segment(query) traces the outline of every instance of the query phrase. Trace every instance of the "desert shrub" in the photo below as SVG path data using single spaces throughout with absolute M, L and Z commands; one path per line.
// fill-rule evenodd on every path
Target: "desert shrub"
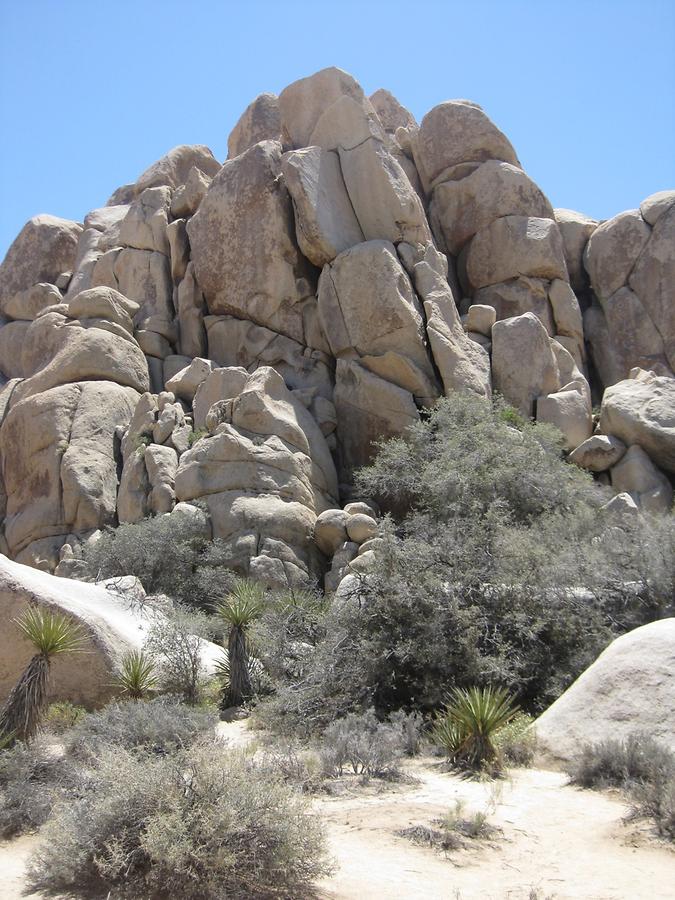
M 82 784 L 79 797 L 57 807 L 44 832 L 44 841 L 30 865 L 32 887 L 68 891 L 95 888 L 135 897 L 160 895 L 203 900 L 236 897 L 301 896 L 312 880 L 327 871 L 321 826 L 296 792 L 242 756 L 225 752 L 214 741 L 177 754 L 145 756 L 118 748 L 102 752 L 96 768 Z
M 292 740 L 277 741 L 263 752 L 261 762 L 262 768 L 279 778 L 285 783 L 304 793 L 314 793 L 321 789 L 323 778 L 322 762 L 320 755 Z
M 45 730 L 57 735 L 63 734 L 80 722 L 86 714 L 85 708 L 79 705 L 75 705 L 69 701 L 58 701 L 51 704 L 43 716 L 43 726 Z
M 29 746 L 18 742 L 11 748 L 0 751 L 0 838 L 8 838 L 26 831 L 36 830 L 48 819 L 59 788 L 59 774 L 62 769 L 61 760 L 42 744 L 36 743 Z
M 324 634 L 323 621 L 329 605 L 327 599 L 316 591 L 295 589 L 274 594 L 251 626 L 249 635 L 252 647 L 268 673 L 275 679 L 296 678 L 302 677 L 306 661 L 316 643 Z
M 322 737 L 320 754 L 325 773 L 331 776 L 341 776 L 346 766 L 350 766 L 354 774 L 370 777 L 385 777 L 397 774 L 399 761 L 403 753 L 403 736 L 400 730 L 390 724 L 378 722 L 373 710 L 368 710 L 362 714 L 351 714 L 327 727 Z
M 212 635 L 212 623 L 206 615 L 190 609 L 182 605 L 176 604 L 163 615 L 157 618 L 149 631 L 143 648 L 145 653 L 156 669 L 159 682 L 165 692 L 179 694 L 188 702 L 194 703 L 198 701 L 201 687 L 205 674 L 202 658 L 202 640 Z
M 601 789 L 609 787 L 628 788 L 636 784 L 646 784 L 664 780 L 675 773 L 675 754 L 650 736 L 637 732 L 622 740 L 609 738 L 599 742 L 584 745 L 579 755 L 568 767 L 571 783 L 581 787 Z
M 423 716 L 419 712 L 415 711 L 408 713 L 403 710 L 395 710 L 388 718 L 388 722 L 395 728 L 399 730 L 402 737 L 402 746 L 404 751 L 407 756 L 414 756 L 418 754 L 422 738 L 422 732 L 424 724 Z
M 501 830 L 488 822 L 489 812 L 495 810 L 489 803 L 487 811 L 466 812 L 463 800 L 457 799 L 454 805 L 445 816 L 434 821 L 431 826 L 417 825 L 400 830 L 397 834 L 417 844 L 444 851 L 458 850 L 468 846 L 468 841 L 487 840 L 496 836 Z
M 144 748 L 157 753 L 164 753 L 193 744 L 199 736 L 216 726 L 217 717 L 213 712 L 189 706 L 176 697 L 164 696 L 145 701 L 127 700 L 112 702 L 101 710 L 86 715 L 69 734 L 66 744 L 67 752 L 77 758 L 85 760 L 93 760 L 108 747 L 119 747 L 128 750 Z
M 631 790 L 631 797 L 633 806 L 632 813 L 634 817 L 651 819 L 658 834 L 671 842 L 675 842 L 675 766 L 669 773 L 662 769 L 657 771 L 650 781 L 636 784 Z
M 97 541 L 84 545 L 83 556 L 87 577 L 93 580 L 130 575 L 138 576 L 147 594 L 164 594 L 184 604 L 207 609 L 215 598 L 222 595 L 224 587 L 233 574 L 230 567 L 231 554 L 222 541 L 209 541 L 184 519 L 168 516 L 159 516 L 134 524 L 125 524 L 106 530 Z
M 533 717 L 518 710 L 511 720 L 496 731 L 493 740 L 494 745 L 502 764 L 525 767 L 531 765 L 536 751 L 536 734 L 532 726 L 534 721 Z

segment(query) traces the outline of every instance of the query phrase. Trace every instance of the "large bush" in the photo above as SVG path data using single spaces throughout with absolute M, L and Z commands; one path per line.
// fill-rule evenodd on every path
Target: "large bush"
M 522 708 L 536 713 L 556 698 L 617 634 L 670 613 L 675 582 L 671 548 L 675 537 L 672 517 L 628 523 L 600 509 L 608 495 L 588 474 L 564 462 L 553 430 L 539 425 L 515 424 L 502 405 L 457 393 L 442 400 L 433 412 L 403 437 L 382 443 L 373 465 L 357 474 L 357 489 L 394 513 L 385 528 L 377 572 L 353 580 L 351 597 L 343 592 L 310 636 L 305 628 L 297 638 L 305 644 L 298 673 L 282 679 L 275 701 L 260 716 L 280 730 L 315 731 L 350 712 L 373 705 L 381 716 L 398 708 L 436 710 L 449 688 L 500 684 L 516 695 Z M 293 647 L 295 634 L 289 633 L 285 645 Z
M 28 746 L 18 741 L 12 748 L 0 750 L 0 838 L 7 838 L 25 831 L 35 830 L 45 822 L 50 815 L 54 801 L 61 788 L 60 776 L 63 772 L 63 765 L 60 758 L 39 742 Z
M 117 748 L 102 752 L 96 767 L 81 781 L 78 796 L 59 806 L 43 831 L 44 840 L 29 869 L 34 888 L 65 891 L 110 890 L 116 896 L 165 896 L 211 900 L 239 897 L 302 896 L 312 880 L 327 871 L 322 829 L 298 793 L 249 760 L 225 750 L 214 742 L 196 746 L 186 752 L 150 756 Z
M 229 565 L 231 556 L 223 542 L 207 540 L 195 530 L 188 520 L 166 515 L 146 519 L 136 524 L 124 524 L 104 532 L 98 540 L 84 545 L 84 561 L 88 578 L 97 579 L 133 575 L 139 578 L 147 594 L 164 594 L 174 599 L 192 606 L 207 608 L 222 594 L 233 574 Z

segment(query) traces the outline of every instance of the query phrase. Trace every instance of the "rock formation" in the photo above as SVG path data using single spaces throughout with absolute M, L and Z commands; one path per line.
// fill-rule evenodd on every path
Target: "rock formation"
M 26 223 L 0 267 L 0 551 L 13 559 L 52 572 L 65 555 L 101 527 L 171 513 L 176 504 L 198 504 L 208 511 L 210 534 L 226 544 L 234 567 L 275 586 L 323 579 L 332 591 L 343 574 L 367 570 L 377 549 L 377 510 L 349 508 L 352 473 L 372 458 L 374 440 L 400 434 L 443 394 L 465 389 L 486 397 L 497 391 L 524 416 L 559 427 L 571 461 L 594 473 L 631 507 L 667 511 L 673 498 L 675 409 L 675 190 L 652 195 L 635 209 L 601 224 L 575 211 L 555 209 L 522 168 L 513 146 L 479 106 L 465 99 L 440 103 L 418 123 L 392 95 L 382 89 L 368 98 L 351 75 L 331 67 L 252 102 L 233 129 L 223 165 L 203 146 L 178 146 L 78 223 L 41 215 Z M 598 422 L 593 418 L 592 403 L 602 406 Z

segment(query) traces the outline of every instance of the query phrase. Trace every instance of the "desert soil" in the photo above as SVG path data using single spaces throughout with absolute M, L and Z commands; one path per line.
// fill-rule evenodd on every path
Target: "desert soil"
M 366 788 L 346 779 L 342 794 L 314 799 L 313 806 L 326 823 L 330 852 L 335 862 L 335 872 L 317 885 L 317 897 L 326 900 L 519 900 L 675 900 L 675 850 L 650 836 L 646 827 L 623 823 L 627 808 L 619 795 L 581 790 L 568 786 L 565 774 L 541 769 L 519 769 L 511 771 L 508 778 L 496 783 L 466 781 L 446 772 L 435 758 L 423 757 L 405 763 L 405 772 L 416 780 L 412 783 L 384 784 L 372 781 Z M 455 806 L 458 799 L 464 802 L 465 814 L 487 810 L 489 823 L 499 829 L 490 840 L 467 841 L 468 848 L 446 853 L 412 843 L 395 832 L 416 825 L 429 826 Z M 24 894 L 26 861 L 39 841 L 39 836 L 29 835 L 0 844 L 0 898 L 10 900 L 40 896 Z M 251 740 L 245 722 L 221 723 L 217 730 L 232 746 L 243 747 Z

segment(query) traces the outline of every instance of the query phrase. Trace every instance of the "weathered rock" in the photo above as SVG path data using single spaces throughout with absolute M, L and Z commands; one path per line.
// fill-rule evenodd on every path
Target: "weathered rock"
M 555 324 L 549 294 L 549 281 L 539 278 L 531 278 L 523 276 L 511 279 L 505 282 L 487 286 L 476 291 L 473 296 L 473 303 L 477 305 L 486 305 L 494 307 L 497 320 L 518 316 L 528 312 L 534 313 L 541 321 L 549 335 L 553 335 L 555 331 Z
M 514 215 L 547 218 L 553 218 L 553 210 L 550 203 L 541 191 L 522 170 L 510 164 L 493 159 L 485 162 L 465 178 L 440 183 L 433 190 L 430 216 L 438 222 L 443 241 L 448 251 L 456 255 L 464 244 L 478 232 L 500 217 Z
M 363 241 L 364 237 L 345 187 L 337 153 L 316 147 L 286 153 L 282 159 L 282 171 L 295 208 L 296 234 L 299 246 L 304 254 L 311 262 L 320 267 L 330 262 L 341 252 Z
M 640 203 L 640 212 L 644 220 L 651 226 L 655 226 L 659 218 L 675 204 L 675 190 L 667 190 L 652 194 Z
M 83 227 L 75 222 L 48 215 L 40 215 L 32 218 L 27 222 L 10 247 L 0 267 L 0 314 L 9 314 L 6 308 L 7 304 L 11 305 L 16 295 L 30 288 L 37 283 L 54 283 L 62 272 L 73 272 L 77 248 L 78 239 Z
M 3 311 L 5 315 L 14 320 L 32 321 L 45 309 L 50 306 L 57 305 L 63 302 L 62 294 L 56 285 L 45 283 L 37 283 L 31 287 L 10 296 L 3 301 Z
M 563 447 L 567 450 L 572 450 L 591 436 L 592 430 L 592 417 L 588 402 L 582 393 L 575 389 L 554 392 L 537 398 L 536 405 L 536 422 L 544 422 L 554 426 L 563 434 Z
M 0 328 L 0 371 L 7 379 L 24 378 L 25 370 L 23 359 L 23 351 L 31 323 L 26 321 L 16 321 L 7 323 Z
M 154 515 L 171 512 L 175 504 L 175 493 L 174 489 L 176 472 L 178 467 L 178 456 L 174 448 L 152 444 L 145 449 L 144 460 L 148 475 L 151 490 L 149 496 L 149 508 Z
M 167 391 L 171 391 L 178 397 L 191 403 L 199 386 L 207 377 L 213 369 L 213 364 L 211 360 L 203 358 L 194 358 L 187 367 L 180 371 L 165 383 Z
M 50 701 L 66 701 L 92 708 L 102 705 L 116 693 L 114 683 L 121 666 L 123 656 L 131 650 L 141 650 L 150 629 L 162 616 L 149 605 L 129 601 L 128 594 L 107 588 L 106 583 L 94 585 L 66 578 L 58 578 L 17 563 L 0 556 L 0 611 L 4 622 L 10 623 L 32 606 L 66 614 L 81 626 L 85 635 L 85 652 L 57 655 L 51 665 L 48 695 Z M 18 629 L 8 625 L 0 635 L 0 700 L 4 700 L 18 680 L 34 652 L 32 645 L 22 637 Z M 222 656 L 222 648 L 205 641 L 201 641 L 201 657 L 206 673 L 213 673 L 216 661 Z M 139 587 L 128 585 L 133 594 Z
M 672 370 L 675 370 L 675 303 L 673 299 L 673 286 L 675 282 L 675 204 L 661 214 L 655 224 L 649 240 L 640 254 L 628 279 L 631 288 L 637 295 L 663 341 L 665 353 Z
M 590 278 L 591 285 L 596 295 L 601 299 L 609 297 L 626 284 L 632 269 L 650 237 L 651 229 L 643 220 L 638 210 L 629 210 L 618 215 L 598 226 L 589 238 L 584 255 L 584 265 Z
M 5 534 L 11 552 L 14 556 L 38 539 L 84 532 L 114 522 L 117 490 L 117 453 L 115 429 L 129 422 L 139 396 L 134 389 L 103 381 L 87 381 L 57 387 L 15 402 L 6 417 L 0 430 L 0 453 L 3 476 L 8 498 Z
M 660 366 L 668 367 L 663 340 L 637 295 L 627 287 L 623 287 L 599 304 L 595 302 L 584 313 L 585 332 L 594 364 L 604 386 L 609 386 L 628 377 L 630 370 L 635 367 L 649 369 Z
M 171 190 L 165 186 L 144 189 L 130 206 L 126 215 L 120 225 L 119 236 L 121 245 L 142 250 L 156 251 L 168 256 L 169 248 L 166 232 L 171 201 Z
M 562 236 L 565 259 L 571 285 L 575 292 L 583 292 L 588 286 L 588 277 L 583 262 L 586 245 L 599 223 L 595 220 L 581 213 L 571 210 L 559 208 L 554 210 L 554 216 Z
M 96 260 L 91 275 L 91 286 L 104 285 L 115 289 L 128 298 L 137 302 L 140 308 L 135 318 L 139 321 L 154 315 L 170 320 L 174 317 L 172 297 L 173 290 L 169 257 L 162 253 L 131 248 L 108 251 Z
M 546 712 L 536 720 L 535 727 L 539 743 L 554 756 L 567 760 L 576 758 L 584 744 L 613 739 L 626 739 L 632 732 L 643 731 L 675 751 L 675 618 L 670 618 L 651 623 L 636 629 L 614 640 L 598 658 Z
M 374 456 L 373 442 L 403 433 L 406 428 L 419 420 L 419 415 L 411 394 L 391 383 L 369 372 L 355 360 L 337 359 L 336 383 L 334 399 L 338 418 L 338 438 L 342 477 L 346 482 L 354 469 L 368 464 Z
M 117 291 L 111 288 L 100 286 L 79 292 L 68 304 L 68 316 L 72 319 L 102 319 L 117 324 L 133 335 L 133 318 L 139 309 L 139 304 L 125 297 Z
M 413 116 L 397 99 L 392 93 L 385 89 L 379 89 L 369 96 L 369 100 L 376 112 L 382 126 L 387 133 L 394 134 L 399 127 L 415 127 L 416 123 Z
M 426 318 L 426 329 L 434 360 L 442 379 L 446 396 L 453 390 L 468 390 L 488 398 L 491 392 L 490 359 L 485 349 L 470 339 L 464 332 L 450 287 L 443 277 L 426 262 L 416 263 L 414 271 L 415 287 L 423 300 Z
M 505 136 L 486 115 L 480 106 L 469 101 L 453 100 L 439 104 L 423 117 L 415 150 L 417 166 L 426 187 L 446 169 L 467 161 L 501 160 L 516 166 L 520 164 L 512 146 Z
M 236 124 L 228 139 L 228 159 L 238 156 L 257 143 L 268 140 L 281 141 L 281 123 L 278 97 L 270 93 L 263 93 L 250 103 Z
M 607 470 L 618 462 L 626 452 L 626 445 L 619 439 L 611 435 L 596 434 L 580 443 L 569 456 L 568 460 L 583 468 L 596 473 L 603 472 Z
M 611 514 L 627 520 L 634 520 L 639 514 L 639 508 L 629 493 L 623 492 L 615 496 L 601 507 L 601 509 Z
M 314 527 L 313 537 L 321 552 L 331 559 L 336 552 L 348 539 L 346 527 L 348 515 L 345 511 L 338 509 L 324 510 L 317 518 Z
M 343 96 L 351 97 L 359 106 L 365 105 L 365 99 L 362 89 L 351 75 L 335 67 L 330 67 L 295 82 L 284 89 L 279 96 L 279 110 L 281 119 L 282 139 L 284 146 L 290 149 L 310 146 L 310 139 L 315 128 L 324 111 Z
M 186 220 L 178 218 L 167 226 L 167 237 L 169 244 L 171 267 L 171 274 L 174 285 L 178 285 L 185 276 L 189 262 L 190 250 L 186 227 Z
M 548 297 L 552 310 L 556 334 L 564 335 L 573 339 L 579 349 L 579 356 L 585 357 L 583 324 L 581 310 L 577 299 L 568 282 L 560 279 L 554 279 L 548 287 Z
M 628 445 L 639 444 L 657 465 L 666 472 L 675 473 L 675 379 L 655 376 L 644 380 L 632 378 L 617 383 L 606 389 L 602 401 L 599 428 L 603 433 L 614 435 Z
M 355 513 L 348 516 L 346 520 L 346 528 L 349 539 L 359 545 L 378 536 L 379 531 L 377 523 L 371 516 L 361 513 Z
M 562 239 L 556 223 L 552 219 L 522 216 L 506 216 L 496 220 L 476 234 L 470 245 L 466 261 L 467 278 L 474 289 L 501 282 L 521 275 L 551 279 L 559 278 L 566 281 L 568 277 L 565 263 Z
M 467 317 L 466 330 L 470 332 L 476 332 L 490 338 L 492 327 L 496 320 L 496 311 L 493 306 L 477 304 L 474 304 L 469 307 Z
M 526 313 L 520 316 L 498 321 L 492 328 L 492 373 L 494 389 L 500 392 L 508 402 L 518 409 L 523 416 L 533 417 L 535 400 L 542 395 L 556 392 L 560 386 L 559 369 L 546 331 L 538 318 L 532 313 Z
M 673 499 L 673 491 L 668 479 L 654 464 L 643 448 L 636 444 L 630 447 L 619 461 L 610 470 L 612 485 L 618 492 L 628 492 L 640 508 L 653 513 L 666 513 L 670 511 Z
M 117 499 L 117 515 L 120 524 L 135 523 L 142 521 L 149 514 L 148 497 L 150 490 L 150 485 L 144 457 L 145 453 L 145 445 L 141 443 L 126 454 L 122 471 Z
M 241 155 L 226 162 L 211 184 L 205 198 L 187 226 L 197 280 L 205 295 L 209 310 L 213 314 L 234 315 L 273 329 L 306 344 L 302 309 L 306 301 L 314 303 L 313 271 L 297 249 L 291 199 L 281 177 L 281 147 L 278 142 L 266 141 L 256 145 Z
M 207 414 L 215 402 L 225 400 L 231 400 L 239 395 L 244 388 L 249 378 L 249 373 L 243 367 L 220 367 L 212 370 L 199 385 L 194 396 L 193 407 L 194 424 L 195 430 L 203 429 L 206 425 Z
M 395 359 L 399 357 L 412 362 L 426 377 L 427 382 L 433 382 L 434 378 L 426 347 L 423 316 L 417 298 L 407 275 L 401 266 L 393 245 L 384 241 L 369 241 L 344 252 L 322 272 L 319 287 L 319 315 L 334 357 L 357 356 L 383 356 L 389 353 L 394 355 L 386 376 L 381 370 L 379 374 L 396 384 Z M 429 388 L 425 383 L 415 393 L 427 394 Z
M 170 208 L 173 218 L 190 217 L 195 213 L 206 193 L 212 179 L 195 166 L 189 172 L 186 182 L 178 188 L 172 196 Z
M 220 164 L 207 147 L 200 145 L 178 145 L 163 157 L 148 168 L 138 179 L 134 187 L 134 191 L 137 196 L 148 188 L 163 186 L 167 186 L 175 189 L 186 182 L 191 169 L 195 167 L 211 178 L 216 175 L 220 168 Z

